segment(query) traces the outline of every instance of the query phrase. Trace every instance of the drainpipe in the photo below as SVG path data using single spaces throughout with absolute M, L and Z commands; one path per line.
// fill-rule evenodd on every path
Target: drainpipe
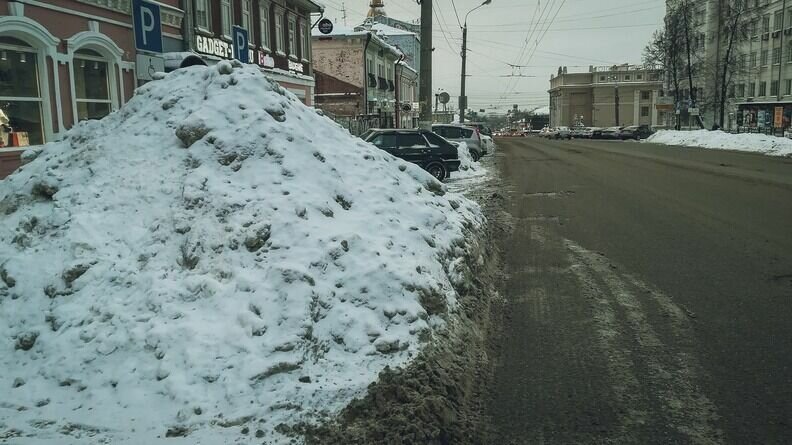
M 184 40 L 183 43 L 183 51 L 192 51 L 193 44 L 195 36 L 195 30 L 193 16 L 193 10 L 192 6 L 193 2 L 189 0 L 182 0 L 182 9 L 184 12 L 184 16 L 182 24 L 182 31 Z
M 369 113 L 368 104 L 368 92 L 369 88 L 368 83 L 368 76 L 367 51 L 372 38 L 371 32 L 368 32 L 366 42 L 364 46 L 363 58 L 364 72 L 364 98 L 363 96 L 364 104 L 364 110 L 366 115 L 370 114 Z
M 402 92 L 400 86 L 401 83 L 398 75 L 397 74 L 397 69 L 400 63 L 405 59 L 405 55 L 401 54 L 398 60 L 394 64 L 394 74 L 395 94 L 396 98 L 395 107 L 395 128 L 401 128 L 401 113 L 402 115 L 401 98 Z

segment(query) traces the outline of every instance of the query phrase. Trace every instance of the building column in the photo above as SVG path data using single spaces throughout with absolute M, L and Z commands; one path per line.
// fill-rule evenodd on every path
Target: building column
M 640 110 L 641 106 L 640 101 L 640 97 L 641 91 L 636 89 L 634 90 L 633 113 L 633 121 L 634 119 L 633 125 L 639 125 L 640 121 Z
M 658 122 L 658 112 L 656 108 L 657 103 L 658 91 L 653 89 L 651 99 L 652 99 L 650 108 L 651 124 L 653 128 L 657 126 Z

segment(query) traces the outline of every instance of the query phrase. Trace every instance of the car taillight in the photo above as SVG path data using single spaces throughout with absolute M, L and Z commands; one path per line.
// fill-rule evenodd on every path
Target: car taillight
M 476 135 L 479 140 L 481 140 L 481 137 L 479 129 L 474 127 L 474 130 Z

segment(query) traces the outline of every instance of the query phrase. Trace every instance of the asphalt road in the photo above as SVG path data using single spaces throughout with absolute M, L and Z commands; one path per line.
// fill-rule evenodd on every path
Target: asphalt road
M 502 242 L 505 272 L 502 334 L 491 352 L 496 363 L 488 412 L 492 444 L 689 444 L 792 444 L 792 159 L 740 153 L 670 147 L 619 141 L 553 141 L 531 137 L 500 139 L 497 165 L 503 180 L 504 209 L 514 229 Z

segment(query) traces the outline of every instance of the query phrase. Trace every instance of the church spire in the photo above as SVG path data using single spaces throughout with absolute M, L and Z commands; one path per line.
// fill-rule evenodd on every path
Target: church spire
M 382 16 L 387 16 L 387 14 L 385 13 L 383 0 L 371 0 L 370 9 L 367 16 L 371 18 L 371 17 Z

